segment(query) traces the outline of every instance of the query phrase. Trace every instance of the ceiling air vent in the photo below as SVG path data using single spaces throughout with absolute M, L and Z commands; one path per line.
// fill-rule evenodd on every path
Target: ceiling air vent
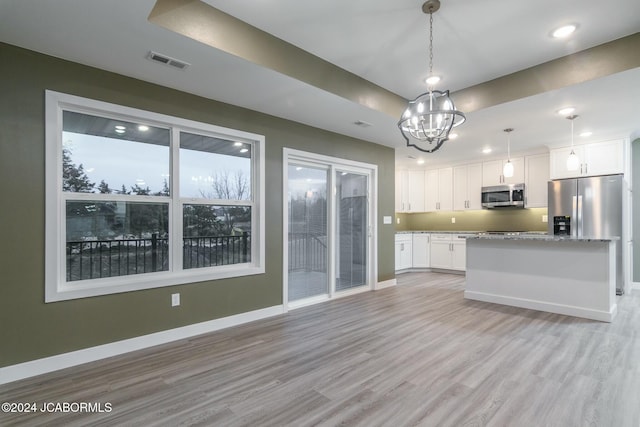
M 358 120 L 354 122 L 355 125 L 361 127 L 365 128 L 373 126 L 372 125 L 372 124 L 368 122 L 360 120 Z
M 173 58 L 156 52 L 150 51 L 147 56 L 148 59 L 170 66 L 177 68 L 182 70 L 188 67 L 190 64 L 186 62 Z

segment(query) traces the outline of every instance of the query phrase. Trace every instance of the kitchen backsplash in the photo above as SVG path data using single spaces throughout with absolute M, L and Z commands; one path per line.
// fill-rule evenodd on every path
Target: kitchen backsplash
M 501 209 L 419 213 L 397 213 L 396 216 L 396 231 L 420 230 L 447 231 L 547 231 L 547 223 L 542 221 L 542 217 L 547 215 L 547 208 L 515 209 L 506 208 Z M 455 223 L 452 223 L 452 218 L 455 218 Z M 397 222 L 399 218 L 401 223 Z

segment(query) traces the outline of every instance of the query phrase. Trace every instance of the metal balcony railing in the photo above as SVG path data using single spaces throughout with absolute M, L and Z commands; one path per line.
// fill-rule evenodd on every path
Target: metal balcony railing
M 149 238 L 145 238 L 110 240 L 95 240 L 69 241 L 66 245 L 66 278 L 68 282 L 73 281 L 121 276 L 161 271 L 167 271 L 169 267 L 169 239 L 154 234 Z M 238 235 L 187 237 L 183 239 L 183 269 L 189 269 L 250 262 L 251 258 L 250 233 L 246 232 Z

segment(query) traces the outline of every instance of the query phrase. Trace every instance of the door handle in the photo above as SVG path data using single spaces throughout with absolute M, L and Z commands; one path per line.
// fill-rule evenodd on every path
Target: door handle
M 578 204 L 577 200 L 577 196 L 572 196 L 572 214 L 570 222 L 571 234 L 571 236 L 577 236 Z
M 583 234 L 583 217 L 582 213 L 583 197 L 578 195 L 577 200 L 577 214 L 578 236 L 580 237 L 584 237 Z

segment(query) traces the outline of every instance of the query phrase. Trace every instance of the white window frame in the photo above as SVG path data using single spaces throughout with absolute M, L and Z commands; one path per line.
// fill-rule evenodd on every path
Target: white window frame
M 265 189 L 265 136 L 166 115 L 47 90 L 45 94 L 45 208 L 45 303 L 197 282 L 260 274 L 265 273 L 265 215 L 264 211 Z M 111 118 L 118 118 L 129 121 L 141 121 L 171 130 L 171 158 L 171 197 L 165 198 L 169 207 L 169 233 L 170 239 L 169 270 L 165 271 L 66 282 L 65 270 L 66 266 L 65 194 L 62 190 L 62 114 L 65 110 Z M 247 263 L 188 269 L 182 269 L 182 204 L 215 204 L 215 200 L 180 198 L 179 189 L 179 135 L 181 131 L 242 141 L 252 145 L 251 201 L 240 202 L 224 200 L 221 204 L 251 206 L 251 261 Z M 125 196 L 88 193 L 79 197 L 76 192 L 73 199 L 84 198 L 95 200 L 106 199 L 115 200 L 159 202 L 162 198 L 155 196 Z

